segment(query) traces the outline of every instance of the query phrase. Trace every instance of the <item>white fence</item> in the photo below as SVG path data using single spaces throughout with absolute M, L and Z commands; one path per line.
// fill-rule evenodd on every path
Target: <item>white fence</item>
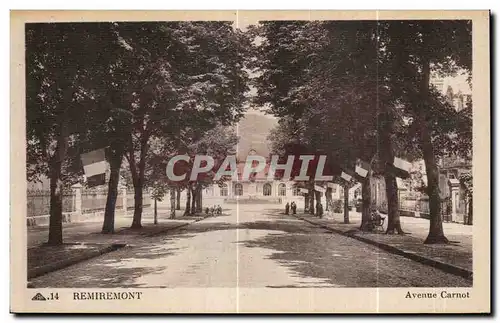
M 63 222 L 76 222 L 95 217 L 103 217 L 107 199 L 107 188 L 99 188 L 87 189 L 77 184 L 63 194 Z M 44 190 L 28 190 L 27 195 L 27 226 L 33 226 L 47 224 L 49 223 L 50 203 L 50 191 Z M 134 189 L 119 188 L 115 207 L 115 211 L 119 214 L 124 214 L 129 210 L 134 209 Z M 151 207 L 152 202 L 148 188 L 143 190 L 143 208 Z

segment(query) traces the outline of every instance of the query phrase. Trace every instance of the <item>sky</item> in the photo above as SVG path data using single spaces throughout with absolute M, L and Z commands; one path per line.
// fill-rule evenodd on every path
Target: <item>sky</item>
M 465 74 L 461 74 L 454 77 L 447 77 L 443 78 L 443 88 L 442 93 L 445 94 L 448 87 L 449 85 L 452 88 L 454 93 L 458 93 L 460 91 L 464 94 L 472 94 L 472 90 L 467 81 L 467 77 Z
M 446 93 L 448 86 L 452 87 L 454 94 L 460 91 L 464 94 L 471 94 L 472 90 L 467 81 L 467 76 L 464 74 L 460 74 L 453 77 L 447 77 L 443 78 L 443 94 L 447 94 Z M 259 23 L 257 20 L 248 20 L 248 17 L 244 17 L 244 19 L 238 19 L 240 18 L 237 14 L 237 18 L 235 21 L 235 27 L 244 31 L 251 25 Z M 249 107 L 245 114 L 250 115 L 257 115 L 264 116 L 273 120 L 277 121 L 278 119 L 272 115 L 267 114 L 257 109 Z M 251 88 L 250 93 L 255 95 L 255 88 Z M 260 129 L 260 131 L 267 131 L 267 129 Z

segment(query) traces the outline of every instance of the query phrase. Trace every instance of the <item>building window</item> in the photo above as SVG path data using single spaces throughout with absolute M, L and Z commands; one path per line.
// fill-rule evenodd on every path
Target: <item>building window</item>
M 266 196 L 270 196 L 272 192 L 272 189 L 271 184 L 267 183 L 265 185 L 264 183 L 263 190 L 263 195 Z
M 293 196 L 299 196 L 300 194 L 300 188 L 296 187 L 294 187 L 292 191 Z
M 279 184 L 279 188 L 278 193 L 279 196 L 286 196 L 286 185 L 284 183 L 280 183 L 282 184 Z
M 242 184 L 238 183 L 237 182 L 234 186 L 234 192 L 236 196 L 242 196 L 243 194 L 243 188 Z
M 222 186 L 220 188 L 220 195 L 223 196 L 227 196 L 228 194 L 228 185 L 226 184 L 222 184 Z

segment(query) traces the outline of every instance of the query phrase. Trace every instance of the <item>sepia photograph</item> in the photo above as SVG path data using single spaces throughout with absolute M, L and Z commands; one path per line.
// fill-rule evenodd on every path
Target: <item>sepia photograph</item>
M 15 187 L 11 210 L 12 274 L 13 283 L 11 309 L 15 312 L 238 312 L 316 312 L 329 313 L 454 312 L 486 313 L 490 311 L 489 114 L 489 11 L 436 13 L 429 19 L 410 12 L 374 16 L 374 12 L 338 19 L 325 13 L 233 12 L 190 14 L 139 16 L 127 20 L 118 14 L 103 20 L 81 19 L 50 19 L 36 18 L 36 12 L 11 12 L 12 48 L 20 53 L 12 62 L 15 93 L 12 106 L 12 149 L 20 157 L 12 167 L 11 187 Z M 170 304 L 150 304 L 163 295 L 186 295 Z M 327 293 L 346 299 L 326 309 Z M 203 291 L 192 300 L 203 305 L 188 305 L 193 291 Z M 390 304 L 402 302 L 399 309 Z

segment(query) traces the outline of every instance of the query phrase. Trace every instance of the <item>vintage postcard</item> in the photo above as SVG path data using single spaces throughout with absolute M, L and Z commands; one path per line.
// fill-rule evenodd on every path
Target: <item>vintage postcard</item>
M 11 312 L 18 313 L 491 313 L 490 232 L 490 100 L 489 11 L 315 11 L 11 11 Z

